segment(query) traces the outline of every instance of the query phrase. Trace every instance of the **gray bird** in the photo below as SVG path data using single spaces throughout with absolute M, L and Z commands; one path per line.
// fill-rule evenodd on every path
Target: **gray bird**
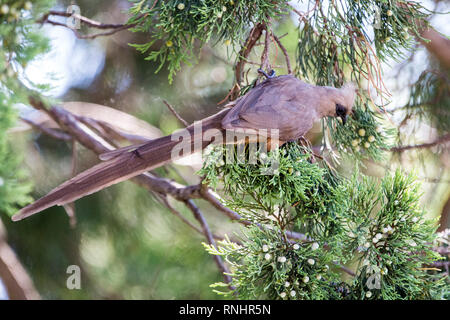
M 347 84 L 340 88 L 316 86 L 304 82 L 291 75 L 285 75 L 276 77 L 266 75 L 267 79 L 263 81 L 223 110 L 201 121 L 201 131 L 206 132 L 211 129 L 224 134 L 228 131 L 238 130 L 279 129 L 278 144 L 296 140 L 305 135 L 312 127 L 315 121 L 326 116 L 342 118 L 344 124 L 352 109 L 355 97 L 355 88 L 353 84 Z M 12 217 L 13 221 L 18 221 L 52 206 L 66 204 L 110 186 L 166 164 L 174 159 L 173 150 L 180 142 L 169 135 L 148 142 L 140 146 L 126 147 L 100 156 L 104 161 L 72 178 L 51 191 L 46 195 L 33 203 L 25 207 Z M 212 142 L 206 139 L 194 129 L 194 125 L 185 128 L 192 138 L 189 146 L 190 152 L 195 152 L 205 148 Z M 177 157 L 186 156 L 181 154 Z

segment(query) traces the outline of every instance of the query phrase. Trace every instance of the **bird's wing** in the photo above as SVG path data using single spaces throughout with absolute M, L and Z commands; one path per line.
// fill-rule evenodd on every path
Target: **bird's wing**
M 299 80 L 292 76 L 281 76 L 276 78 L 267 80 L 262 83 L 253 89 L 240 101 L 236 105 L 226 117 L 223 122 L 225 129 L 247 128 L 254 129 L 279 129 L 279 135 L 281 140 L 286 141 L 295 139 L 303 135 L 311 128 L 313 120 L 312 118 L 313 114 L 309 109 L 302 99 L 302 95 L 308 96 L 307 90 L 309 85 Z

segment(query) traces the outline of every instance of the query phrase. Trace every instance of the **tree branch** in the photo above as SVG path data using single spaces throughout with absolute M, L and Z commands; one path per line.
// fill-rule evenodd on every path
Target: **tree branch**
M 289 56 L 287 50 L 282 44 L 279 37 L 278 37 L 272 33 L 272 35 L 280 49 L 281 49 L 285 57 L 286 65 L 288 73 L 288 74 L 292 74 L 292 70 Z
M 267 24 L 264 24 L 265 35 L 264 42 L 264 48 L 261 57 L 261 62 L 260 67 L 262 70 L 266 70 L 269 71 L 270 66 L 269 61 L 269 57 L 270 37 L 271 33 L 269 30 L 269 26 L 268 28 Z
M 29 119 L 22 117 L 20 117 L 21 120 L 29 124 L 32 128 L 36 129 L 49 136 L 56 139 L 61 140 L 68 141 L 72 140 L 72 137 L 68 134 L 64 133 L 64 132 L 43 126 Z
M 422 28 L 420 31 L 421 35 L 425 40 L 426 39 L 430 41 L 425 41 L 419 38 L 419 40 L 423 46 L 439 60 L 446 68 L 450 68 L 450 40 L 442 35 L 434 29 L 430 27 L 426 28 Z
M 440 137 L 435 140 L 435 141 L 428 143 L 413 145 L 399 146 L 391 148 L 390 151 L 395 152 L 402 152 L 407 150 L 416 149 L 420 149 L 429 148 L 440 144 L 444 144 L 450 141 L 450 134 L 446 134 L 446 135 Z
M 33 283 L 27 272 L 20 262 L 15 253 L 6 241 L 6 236 L 2 222 L 0 221 L 0 277 L 5 285 L 10 299 L 15 300 L 39 300 L 40 296 L 34 287 Z
M 448 197 L 448 198 L 444 205 L 441 213 L 439 222 L 439 226 L 437 230 L 438 232 L 442 232 L 443 231 L 449 227 L 449 223 L 450 207 L 450 197 Z
M 264 24 L 259 23 L 251 29 L 250 33 L 243 46 L 239 54 L 239 59 L 236 65 L 235 70 L 235 74 L 236 82 L 240 87 L 242 80 L 242 76 L 245 64 L 253 48 L 261 36 L 263 31 L 265 27 Z
M 203 216 L 191 199 L 202 199 L 207 201 L 223 214 L 231 219 L 247 226 L 253 224 L 242 218 L 239 214 L 223 205 L 221 202 L 206 185 L 202 183 L 195 185 L 186 186 L 164 178 L 158 177 L 148 171 L 131 179 L 134 182 L 151 192 L 159 194 L 163 196 L 169 195 L 179 201 L 183 202 L 193 213 L 202 226 L 202 231 L 192 224 L 187 222 L 189 226 L 198 232 L 202 232 L 207 238 L 209 243 L 213 244 L 212 240 L 221 238 L 212 234 Z M 29 97 L 30 103 L 34 108 L 46 113 L 51 118 L 76 141 L 97 154 L 101 154 L 114 149 L 111 144 L 115 144 L 107 135 L 112 133 L 101 129 L 97 133 L 90 129 L 82 123 L 80 118 L 64 109 L 57 107 L 46 108 L 42 101 L 33 97 Z M 309 240 L 302 234 L 291 231 L 286 231 L 286 236 L 293 241 L 302 241 Z M 222 272 L 228 272 L 222 261 L 215 258 L 216 263 Z M 82 120 L 93 127 L 97 127 L 96 120 L 88 118 L 91 121 Z M 168 205 L 168 209 L 180 218 L 182 214 L 177 214 L 175 209 Z M 182 219 L 186 224 L 185 219 Z
M 74 33 L 77 38 L 82 39 L 94 39 L 101 36 L 108 36 L 124 30 L 128 30 L 129 29 L 137 26 L 137 23 L 129 24 L 105 24 L 88 18 L 77 14 L 66 12 L 51 10 L 40 19 L 36 22 L 43 24 L 47 23 L 52 25 L 65 27 L 71 29 Z M 111 30 L 103 32 L 93 34 L 89 35 L 84 35 L 80 34 L 77 30 L 67 25 L 67 24 L 51 20 L 50 19 L 51 16 L 71 17 L 78 20 L 82 23 L 92 28 L 100 29 L 104 30 L 111 29 Z
M 169 110 L 181 123 L 187 127 L 189 126 L 189 123 L 180 116 L 176 111 L 167 101 L 163 99 L 163 103 L 166 105 Z
M 131 179 L 131 180 L 149 191 L 172 196 L 175 199 L 182 202 L 192 199 L 204 199 L 210 203 L 223 214 L 227 216 L 231 219 L 245 225 L 250 225 L 251 223 L 243 219 L 239 214 L 223 205 L 220 200 L 215 197 L 210 189 L 202 183 L 195 185 L 186 186 L 165 178 L 158 177 L 149 172 L 147 172 Z M 46 108 L 42 101 L 29 96 L 30 104 L 36 109 L 46 113 L 51 118 L 75 140 L 98 155 L 112 150 L 113 148 L 109 142 L 86 127 L 81 125 L 77 117 L 64 109 L 58 107 Z M 303 234 L 287 231 L 287 236 L 291 239 L 304 240 L 305 238 Z
M 191 210 L 194 216 L 199 222 L 206 237 L 209 244 L 216 247 L 215 241 L 207 223 L 206 220 L 200 210 L 195 204 L 192 200 L 186 200 L 185 203 L 187 207 Z M 226 266 L 223 262 L 221 257 L 217 255 L 212 255 L 219 269 L 222 273 L 226 283 L 230 284 L 232 280 L 229 274 L 230 272 Z M 230 288 L 231 290 L 235 290 L 231 285 Z

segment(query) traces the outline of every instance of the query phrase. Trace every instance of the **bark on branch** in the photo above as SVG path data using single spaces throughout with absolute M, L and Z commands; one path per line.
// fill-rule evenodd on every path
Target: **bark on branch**
M 6 241 L 6 236 L 2 222 L 0 220 L 0 277 L 6 288 L 8 293 L 9 299 L 14 300 L 39 300 L 40 296 L 34 286 L 32 281 L 27 272 L 20 262 L 18 258 L 13 250 Z
M 448 143 L 450 140 L 450 134 L 446 134 L 436 139 L 435 141 L 428 143 L 419 144 L 413 145 L 399 146 L 391 148 L 390 150 L 394 152 L 402 152 L 407 150 L 416 149 L 420 149 L 429 148 L 438 145 Z

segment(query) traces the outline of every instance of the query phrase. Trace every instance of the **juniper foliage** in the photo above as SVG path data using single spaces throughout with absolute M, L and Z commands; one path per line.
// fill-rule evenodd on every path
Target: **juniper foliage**
M 408 102 L 404 107 L 406 111 L 406 116 L 410 118 L 416 118 L 422 121 L 425 121 L 435 128 L 441 133 L 448 133 L 450 129 L 450 82 L 449 78 L 450 72 L 444 68 L 441 69 L 435 68 L 425 70 L 414 84 L 410 94 L 410 98 Z
M 196 58 L 195 52 L 210 40 L 215 43 L 225 42 L 229 45 L 239 43 L 244 38 L 249 27 L 253 24 L 260 22 L 267 22 L 270 18 L 286 12 L 287 5 L 286 1 L 280 0 L 271 1 L 267 0 L 242 0 L 238 1 L 226 0 L 206 0 L 184 1 L 177 0 L 157 1 L 132 0 L 134 6 L 129 10 L 133 17 L 128 21 L 139 25 L 132 30 L 152 33 L 152 40 L 143 44 L 132 44 L 141 52 L 147 54 L 146 60 L 158 61 L 160 65 L 157 72 L 167 63 L 169 74 L 169 81 L 172 82 L 174 74 L 181 69 L 181 63 L 189 63 Z M 151 50 L 157 41 L 161 42 L 159 49 Z
M 21 161 L 20 155 L 14 154 L 8 142 L 7 132 L 15 123 L 17 115 L 14 105 L 21 103 L 28 103 L 28 95 L 31 89 L 43 89 L 43 87 L 35 85 L 23 77 L 23 70 L 27 64 L 40 54 L 44 53 L 48 48 L 48 41 L 36 29 L 36 20 L 51 7 L 53 1 L 44 0 L 30 1 L 2 1 L 0 7 L 0 37 L 1 41 L 0 52 L 0 211 L 12 214 L 16 211 L 18 206 L 22 206 L 30 202 L 31 198 L 28 194 L 31 190 L 31 185 L 26 179 L 27 175 L 19 165 Z
M 321 85 L 341 86 L 344 81 L 352 80 L 358 83 L 366 81 L 382 96 L 387 96 L 387 90 L 384 86 L 381 75 L 381 62 L 385 62 L 391 59 L 400 60 L 412 47 L 414 41 L 410 34 L 420 37 L 418 30 L 418 21 L 422 21 L 429 15 L 419 3 L 414 2 L 392 1 L 316 1 L 312 10 L 312 14 L 301 19 L 301 26 L 299 30 L 299 41 L 297 49 L 297 61 L 298 65 L 297 74 L 303 78 L 310 79 Z M 352 120 L 353 133 L 344 130 L 336 123 L 337 119 L 328 119 L 323 121 L 324 128 L 328 128 L 336 146 L 341 150 L 345 150 L 355 158 L 360 159 L 366 157 L 378 160 L 382 159 L 382 150 L 388 148 L 390 139 L 395 132 L 391 127 L 386 131 L 382 129 L 380 113 L 384 109 L 384 105 L 377 105 L 365 95 L 360 95 L 356 101 L 354 116 Z M 364 129 L 369 135 L 357 136 L 358 129 Z M 373 32 L 374 36 L 369 36 L 369 30 Z M 370 141 L 366 141 L 368 137 L 372 137 Z
M 381 182 L 365 177 L 356 169 L 351 179 L 341 176 L 327 163 L 316 158 L 311 151 L 290 143 L 285 148 L 269 153 L 269 157 L 279 161 L 279 167 L 272 176 L 261 175 L 267 168 L 267 161 L 260 161 L 255 164 L 227 163 L 225 155 L 230 149 L 212 151 L 200 173 L 207 183 L 217 186 L 220 180 L 227 196 L 223 202 L 246 219 L 259 224 L 245 231 L 240 246 L 233 245 L 228 239 L 221 242 L 218 248 L 206 245 L 208 252 L 226 257 L 232 267 L 234 292 L 217 290 L 226 284 L 213 284 L 213 288 L 220 294 L 234 294 L 243 299 L 261 298 L 280 299 L 448 299 L 449 283 L 445 273 L 431 272 L 433 263 L 443 258 L 432 248 L 435 240 L 436 221 L 425 220 L 423 211 L 419 207 L 420 191 L 414 176 L 400 171 L 387 175 Z M 420 38 L 418 21 L 423 21 L 429 14 L 420 4 L 400 1 L 316 1 L 310 7 L 311 15 L 303 15 L 300 19 L 296 72 L 301 77 L 322 85 L 340 86 L 349 79 L 360 83 L 365 79 L 383 98 L 388 95 L 381 78 L 380 62 L 403 59 L 414 43 L 414 37 Z M 346 127 L 334 118 L 323 121 L 324 143 L 327 147 L 336 146 L 338 153 L 356 161 L 368 158 L 380 161 L 391 145 L 396 129 L 386 124 L 384 105 L 376 105 L 367 94 L 358 94 L 353 114 Z M 445 108 L 446 84 L 426 87 L 424 83 L 449 82 L 435 74 L 420 77 L 412 92 L 411 105 L 419 100 L 430 106 L 430 110 L 419 108 L 419 112 L 437 122 L 446 124 L 434 116 Z M 287 238 L 287 229 L 303 233 L 303 241 Z M 339 268 L 348 265 L 354 272 L 351 277 Z M 368 36 L 369 27 L 375 34 L 372 39 Z M 379 16 L 374 18 L 374 7 Z
M 376 180 L 360 175 L 357 170 L 350 180 L 331 172 L 321 164 L 309 162 L 314 156 L 295 144 L 289 144 L 286 148 L 269 152 L 268 159 L 275 157 L 279 160 L 279 167 L 274 175 L 260 175 L 268 164 L 261 161 L 255 164 L 240 164 L 217 161 L 208 161 L 200 172 L 205 178 L 205 182 L 217 185 L 218 177 L 222 181 L 227 198 L 225 203 L 239 213 L 243 218 L 259 224 L 245 230 L 241 245 L 234 244 L 227 238 L 219 243 L 219 248 L 204 244 L 208 252 L 225 257 L 232 267 L 234 291 L 223 291 L 224 283 L 217 283 L 212 286 L 219 294 L 234 295 L 244 299 L 266 298 L 271 299 L 435 299 L 448 298 L 448 286 L 444 278 L 428 273 L 425 267 L 442 258 L 433 249 L 436 228 L 435 221 L 425 220 L 423 211 L 419 206 L 420 191 L 414 177 L 398 170 L 392 175 L 387 175 L 379 185 Z M 350 265 L 356 274 L 353 279 L 343 281 L 342 265 Z M 287 239 L 286 230 L 293 230 L 304 234 L 302 239 Z M 209 155 L 210 159 L 226 153 L 227 149 L 214 151 Z

